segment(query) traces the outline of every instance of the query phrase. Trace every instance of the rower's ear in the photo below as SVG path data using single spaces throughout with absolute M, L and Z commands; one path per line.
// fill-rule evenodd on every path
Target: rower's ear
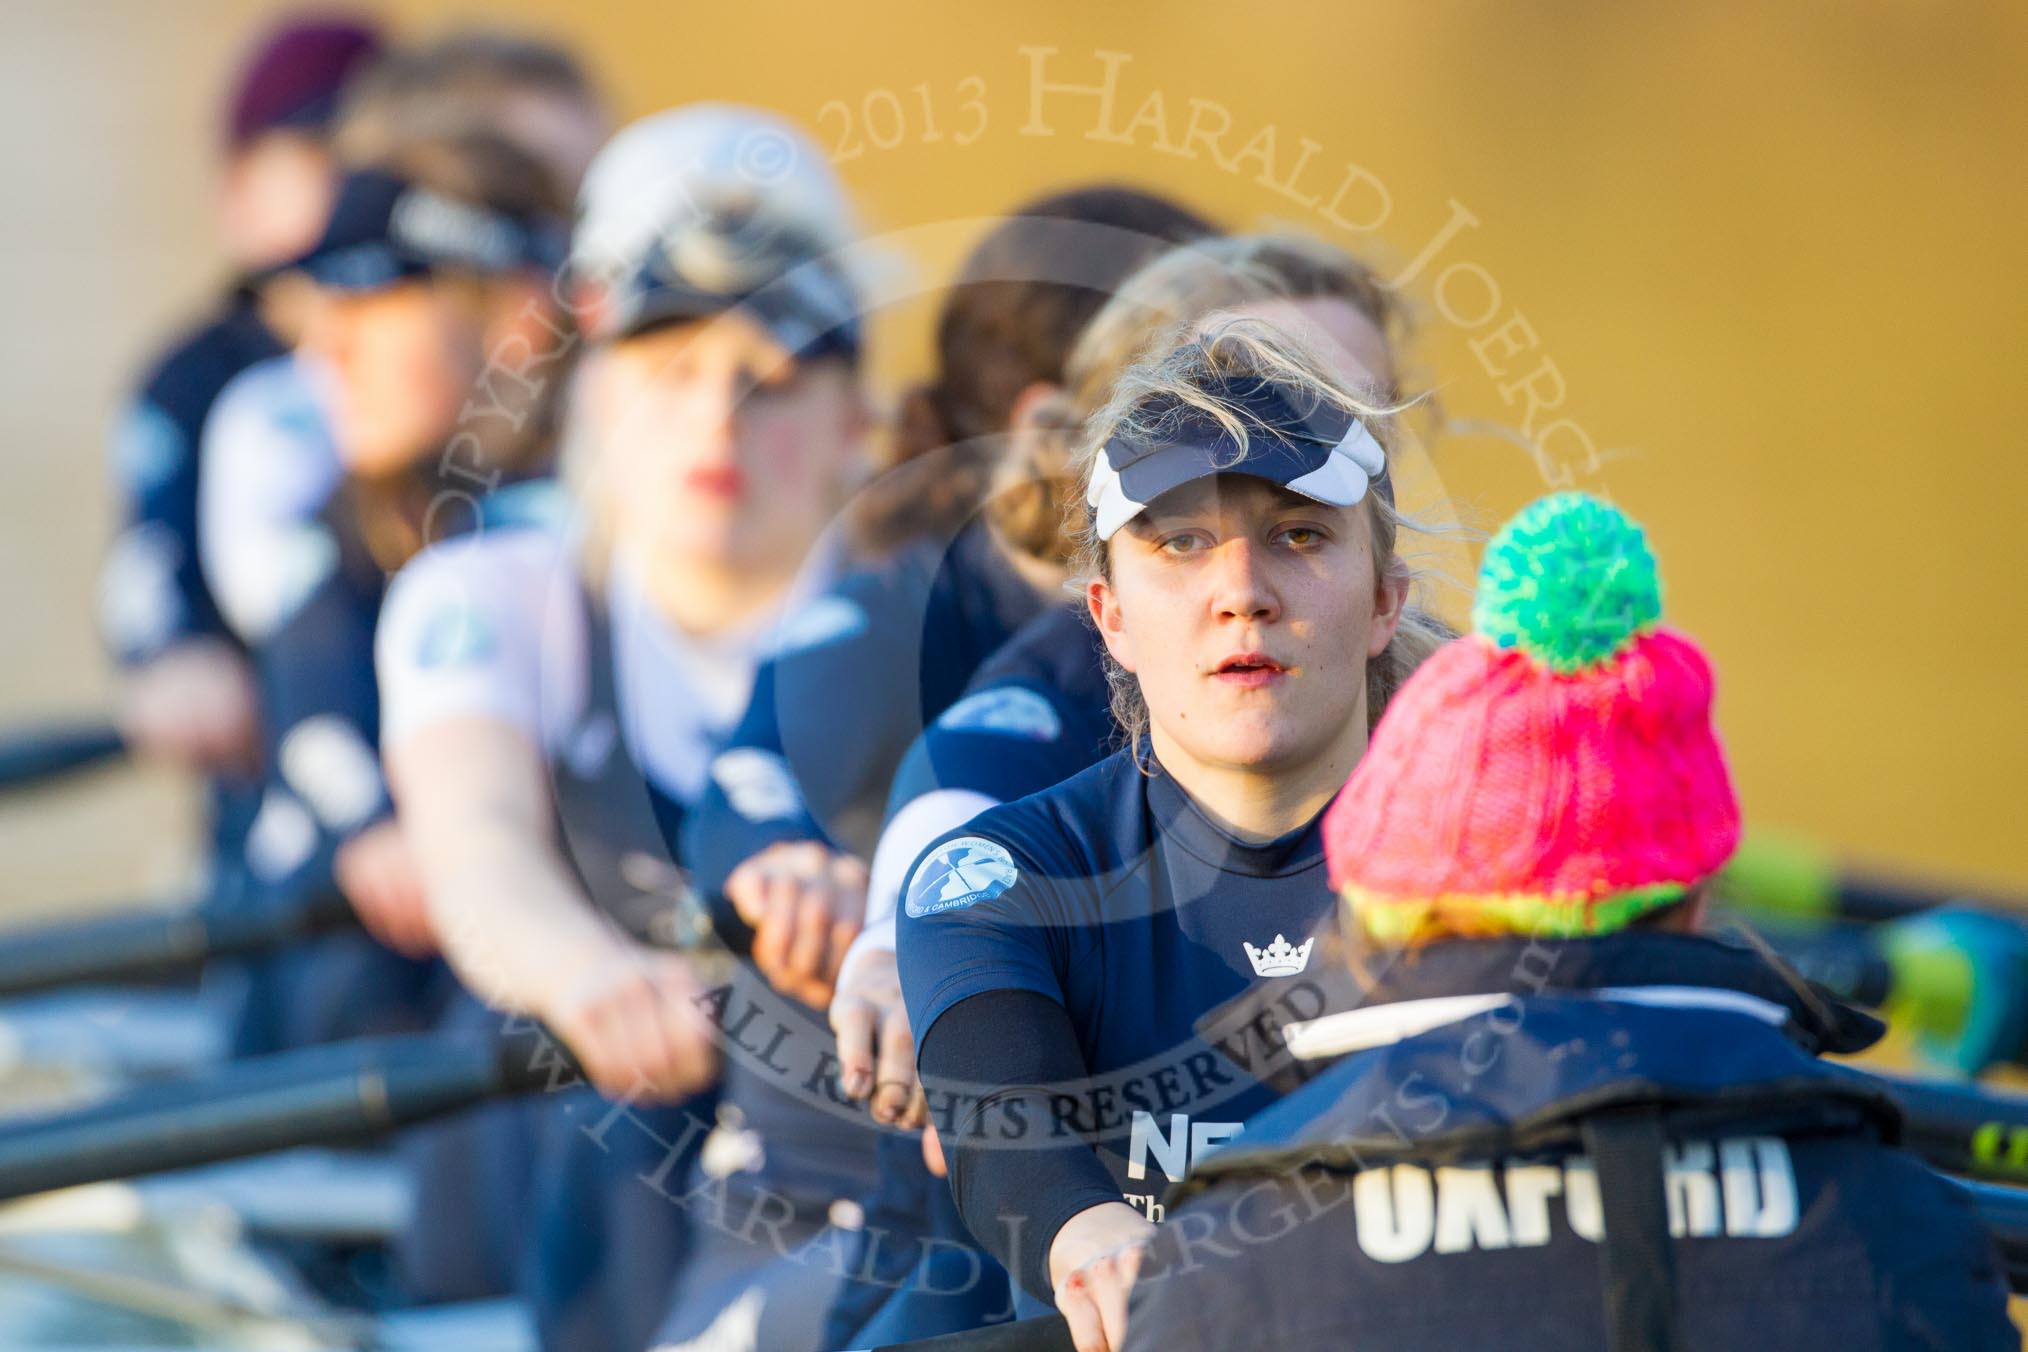
M 1131 642 L 1125 629 L 1116 591 L 1109 579 L 1102 575 L 1089 578 L 1085 584 L 1085 598 L 1090 616 L 1113 658 L 1121 667 L 1130 672 L 1136 671 Z

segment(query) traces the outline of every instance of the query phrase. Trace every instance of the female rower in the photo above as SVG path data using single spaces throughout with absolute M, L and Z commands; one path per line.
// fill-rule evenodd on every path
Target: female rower
M 848 952 L 830 1011 L 847 1088 L 866 1089 L 877 1121 L 919 1127 L 927 1117 L 895 960 L 895 918 L 903 876 L 928 843 L 988 808 L 1041 791 L 1093 765 L 1118 747 L 1101 644 L 1080 603 L 1052 608 L 1022 628 L 983 666 L 965 696 L 926 728 L 896 774 L 887 821 L 872 861 L 867 926 Z M 1300 327 L 1331 354 L 1345 377 L 1384 392 L 1394 388 L 1397 308 L 1370 268 L 1342 252 L 1296 235 L 1253 235 L 1208 240 L 1175 249 L 1138 270 L 1087 327 L 1067 363 L 1065 389 L 1048 400 L 1034 401 L 1016 441 L 1026 452 L 1008 457 L 1027 482 L 995 496 L 996 519 L 1025 518 L 1024 541 L 1037 556 L 1065 557 L 1073 547 L 1057 503 L 1066 495 L 1070 432 L 1101 405 L 1120 374 L 1145 347 L 1195 319 L 1224 308 Z M 965 1278 L 979 1259 L 943 1185 L 928 1175 L 915 1141 L 882 1139 L 881 1190 L 868 1205 L 869 1232 L 881 1237 L 865 1264 L 869 1279 L 849 1289 L 833 1313 L 834 1342 L 884 1343 L 954 1330 L 1005 1307 L 1004 1274 L 996 1274 L 998 1288 Z M 1441 640 L 1442 630 L 1418 631 L 1428 618 L 1413 610 L 1404 618 L 1391 652 L 1409 662 Z M 877 1325 L 867 1322 L 884 1300 Z
M 1101 646 L 1079 603 L 1052 608 L 1019 630 L 982 668 L 963 698 L 926 727 L 894 778 L 885 826 L 872 859 L 865 928 L 849 949 L 831 1010 L 847 1086 L 879 1085 L 872 1106 L 876 1119 L 921 1125 L 923 1109 L 894 961 L 894 918 L 904 874 L 930 841 L 987 808 L 1042 790 L 1086 768 L 1117 748 Z M 1315 340 L 1344 377 L 1385 397 L 1396 387 L 1395 335 L 1402 322 L 1393 299 L 1365 263 L 1319 242 L 1293 235 L 1248 235 L 1208 240 L 1171 250 L 1135 273 L 1085 330 L 1067 362 L 1064 387 L 1050 398 L 1030 401 L 1015 440 L 1026 452 L 1008 456 L 1009 485 L 993 499 L 996 522 L 1021 513 L 1024 549 L 1040 558 L 1066 558 L 1074 547 L 1059 503 L 1069 470 L 1069 435 L 1104 403 L 1120 373 L 1159 337 L 1214 311 L 1229 310 L 1295 326 Z M 1412 609 L 1393 653 L 1412 662 L 1448 635 Z
M 863 476 L 869 413 L 860 370 L 859 302 L 836 255 L 852 240 L 851 213 L 821 154 L 798 130 L 753 110 L 703 104 L 653 115 L 619 133 L 588 171 L 567 280 L 589 343 L 569 402 L 566 471 L 577 509 L 573 526 L 484 532 L 428 551 L 396 580 L 378 640 L 388 770 L 421 873 L 434 936 L 466 985 L 495 1008 L 530 1012 L 562 1037 L 609 1101 L 571 1119 L 553 1113 L 535 1149 L 546 1345 L 643 1347 L 675 1295 L 672 1328 L 687 1337 L 750 1286 L 754 1271 L 823 1227 L 831 1201 L 870 1182 L 872 1132 L 814 1106 L 777 1071 L 796 1053 L 814 1064 L 831 1040 L 817 1015 L 780 999 L 745 971 L 707 982 L 689 958 L 656 945 L 687 886 L 662 841 L 700 791 L 783 616 L 833 581 L 841 560 L 824 533 Z M 826 1297 L 807 1283 L 764 1287 L 752 1312 L 776 1331 L 813 1323 Z M 673 1196 L 694 1186 L 722 1188 L 725 1207 L 759 1210 L 771 1229 L 692 1222 Z M 782 175 L 751 173 L 753 145 L 785 152 Z M 697 1095 L 725 1063 L 720 1122 Z M 596 1141 L 579 1129 L 621 1111 Z
M 225 385 L 204 424 L 198 477 L 197 532 L 204 579 L 234 637 L 249 648 L 263 645 L 296 602 L 290 563 L 306 524 L 325 508 L 343 475 L 322 396 L 311 378 L 315 357 L 291 350 L 247 368 Z M 540 164 L 560 203 L 573 194 L 593 151 L 607 134 L 602 101 L 586 73 L 566 49 L 505 31 L 468 28 L 387 54 L 347 87 L 328 142 L 340 165 L 384 163 L 404 144 L 474 133 L 498 134 Z M 388 863 L 402 858 L 396 827 L 386 820 L 358 834 L 333 860 L 338 882 L 371 934 L 397 949 L 420 957 L 434 951 L 420 894 Z M 264 294 L 269 311 L 300 309 L 301 277 L 284 269 L 267 279 Z M 473 408 L 485 408 L 487 389 L 478 389 Z M 466 467 L 478 482 L 489 472 Z M 509 384 L 496 374 L 491 389 Z
M 1100 1346 L 1122 1319 L 1127 1278 L 1098 1259 L 1148 1233 L 1163 1183 L 1274 1096 L 1264 1083 L 1217 1060 L 1195 1023 L 1257 981 L 1300 975 L 1332 902 L 1324 877 L 1318 816 L 1365 748 L 1371 721 L 1409 665 L 1394 652 L 1412 583 L 1399 554 L 1386 446 L 1393 433 L 1385 407 L 1287 330 L 1258 319 L 1222 316 L 1128 371 L 1083 432 L 1078 459 L 1088 507 L 1086 603 L 1104 644 L 1128 748 L 1056 787 L 985 813 L 932 846 L 909 873 L 898 935 L 901 978 L 926 1087 L 952 1096 L 953 1112 L 937 1124 L 956 1202 L 971 1231 L 1030 1293 L 1054 1296 L 1082 1346 Z M 1277 1050 L 1265 1029 L 1236 1029 L 1242 1062 Z
M 212 886 L 221 891 L 240 878 L 243 835 L 256 807 L 260 740 L 256 691 L 244 649 L 221 613 L 222 600 L 200 568 L 201 435 L 222 393 L 237 374 L 284 351 L 286 340 L 263 309 L 256 278 L 301 253 L 314 241 L 328 211 L 338 175 L 328 136 L 334 107 L 381 52 L 377 32 L 352 21 L 297 18 L 277 23 L 249 57 L 230 93 L 216 192 L 218 236 L 234 276 L 208 318 L 176 339 L 137 388 L 118 424 L 112 470 L 122 493 L 122 527 L 108 554 L 100 587 L 102 630 L 122 674 L 118 717 L 124 741 L 138 755 L 158 757 L 209 779 Z
M 345 176 L 324 235 L 299 265 L 314 287 L 302 346 L 331 390 L 334 440 L 346 474 L 319 514 L 298 523 L 273 561 L 273 622 L 253 650 L 264 718 L 266 782 L 246 844 L 248 869 L 266 897 L 284 898 L 324 886 L 349 847 L 381 841 L 352 859 L 351 886 L 413 888 L 413 870 L 391 834 L 374 830 L 391 812 L 379 771 L 372 641 L 387 575 L 430 539 L 481 525 L 480 497 L 454 470 L 491 478 L 486 510 L 497 514 L 524 500 L 551 457 L 554 385 L 524 387 L 489 417 L 468 417 L 466 404 L 492 353 L 505 347 L 557 361 L 565 329 L 547 281 L 563 244 L 561 195 L 538 164 L 505 141 L 475 134 L 411 144 L 383 163 Z M 288 1046 L 426 1021 L 436 1008 L 436 969 L 399 959 L 358 934 L 321 939 L 258 965 L 241 1029 L 243 1050 Z

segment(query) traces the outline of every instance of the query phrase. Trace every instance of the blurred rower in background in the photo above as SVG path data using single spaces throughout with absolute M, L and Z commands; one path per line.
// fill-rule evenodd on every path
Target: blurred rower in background
M 199 538 L 204 578 L 237 639 L 253 647 L 268 641 L 296 603 L 301 540 L 341 480 L 343 467 L 330 430 L 331 382 L 312 379 L 317 364 L 290 352 L 256 363 L 227 384 L 203 432 Z M 608 129 L 601 96 L 566 49 L 505 31 L 459 30 L 421 46 L 394 50 L 351 88 L 331 137 L 334 150 L 347 165 L 377 162 L 418 141 L 481 133 L 504 140 L 537 162 L 567 201 Z M 391 821 L 363 831 L 332 861 L 338 881 L 372 933 L 399 951 L 419 956 L 435 951 L 423 907 Z M 292 315 L 299 330 L 311 290 L 298 273 L 280 268 L 266 283 L 268 307 Z M 495 468 L 469 463 L 475 443 L 469 434 L 458 439 L 445 473 L 462 468 L 462 487 L 483 489 Z M 505 353 L 509 368 L 532 361 L 532 350 Z M 474 387 L 464 393 L 483 407 L 488 390 Z M 490 384 L 511 391 L 515 381 L 502 372 Z
M 533 1012 L 568 1043 L 597 1089 L 635 1115 L 591 1140 L 582 1129 L 615 1109 L 574 1099 L 545 1114 L 533 1170 L 538 1196 L 531 1294 L 547 1347 L 642 1348 L 662 1321 L 686 1338 L 711 1325 L 737 1297 L 775 1348 L 808 1345 L 829 1296 L 810 1267 L 769 1282 L 760 1269 L 822 1229 L 835 1199 L 870 1185 L 873 1135 L 848 1112 L 830 1112 L 727 1031 L 720 1115 L 706 1096 L 721 1060 L 711 1020 L 775 1028 L 812 1064 L 831 1041 L 819 1015 L 778 997 L 749 969 L 700 980 L 691 959 L 652 944 L 686 890 L 663 836 L 697 798 L 783 617 L 831 584 L 846 561 L 826 531 L 864 476 L 871 416 L 861 377 L 860 299 L 839 254 L 855 239 L 854 214 L 820 150 L 793 126 L 751 109 L 701 104 L 656 114 L 620 132 L 587 174 L 565 283 L 589 341 L 565 419 L 572 525 L 488 532 L 429 549 L 396 579 L 378 639 L 388 770 L 421 870 L 433 930 L 465 984 L 497 1009 Z M 717 1186 L 729 1212 L 766 1209 L 773 1242 L 692 1219 L 670 1190 Z M 476 1161 L 475 1191 L 500 1175 L 497 1159 Z
M 113 474 L 122 491 L 124 526 L 110 548 L 100 583 L 101 625 L 107 645 L 124 672 L 116 719 L 129 747 L 211 780 L 212 865 L 228 880 L 257 797 L 250 784 L 260 762 L 257 699 L 244 651 L 223 620 L 199 563 L 200 436 L 214 402 L 234 374 L 284 349 L 262 306 L 255 279 L 306 250 L 324 227 L 336 176 L 327 132 L 344 91 L 381 50 L 375 30 L 346 18 L 304 17 L 282 22 L 256 45 L 236 79 L 227 103 L 214 205 L 220 246 L 233 275 L 210 316 L 175 341 L 144 379 L 121 419 L 114 445 Z
M 227 387 L 205 432 L 201 539 L 206 573 L 234 630 L 289 681 L 290 651 L 325 656 L 351 716 L 371 719 L 370 592 L 411 550 L 401 522 L 423 494 L 422 534 L 462 529 L 475 509 L 492 525 L 542 509 L 540 486 L 506 487 L 551 462 L 555 434 L 549 411 L 567 376 L 569 339 L 545 271 L 562 255 L 564 209 L 608 127 L 600 93 L 569 50 L 510 32 L 466 29 L 389 55 L 349 93 L 332 142 L 346 164 L 388 162 L 433 143 L 493 159 L 497 203 L 549 218 L 517 277 L 474 278 L 441 286 L 420 278 L 333 306 L 313 283 L 320 266 L 276 275 L 268 291 L 292 297 L 299 324 L 311 331 L 312 348 L 256 364 Z M 513 1288 L 527 1224 L 527 1134 L 507 1109 L 408 1134 L 401 1144 L 417 1185 L 416 1223 L 398 1238 L 394 1273 L 407 1298 L 432 1303 L 499 1295 Z M 398 1021 L 473 1021 L 441 965 L 404 960 L 357 936 L 320 941 L 314 959 L 287 958 L 256 966 L 262 982 L 242 1020 L 242 1047 L 276 1045 Z M 275 861 L 260 854 L 260 881 L 293 892 L 337 883 L 374 937 L 412 960 L 437 950 L 415 872 L 394 819 L 380 810 L 370 822 L 328 840 L 313 866 L 273 883 Z M 335 605 L 307 617 L 303 610 L 333 519 L 351 510 L 334 493 L 386 517 L 373 573 L 360 573 L 357 620 Z M 503 307 L 474 329 L 469 306 L 453 306 L 436 334 L 429 332 L 429 295 L 462 289 L 468 302 L 490 287 Z
M 391 816 L 379 770 L 371 640 L 386 576 L 429 541 L 538 507 L 554 451 L 553 410 L 569 333 L 548 281 L 564 247 L 566 198 L 538 161 L 496 136 L 477 133 L 405 145 L 382 163 L 347 174 L 323 236 L 297 267 L 312 283 L 302 346 L 331 391 L 330 424 L 345 475 L 326 503 L 294 527 L 271 562 L 272 624 L 252 648 L 261 696 L 265 778 L 261 806 L 247 839 L 247 868 L 266 896 L 294 896 L 329 884 L 335 856 Z M 258 964 L 238 1040 L 243 1051 L 267 1050 L 427 1021 L 430 965 L 401 963 L 361 935 L 332 936 Z M 494 354 L 504 350 L 555 363 L 544 382 L 511 386 L 483 417 L 465 411 Z M 362 888 L 414 890 L 413 872 L 396 836 L 384 831 Z M 478 494 L 458 469 L 491 485 Z

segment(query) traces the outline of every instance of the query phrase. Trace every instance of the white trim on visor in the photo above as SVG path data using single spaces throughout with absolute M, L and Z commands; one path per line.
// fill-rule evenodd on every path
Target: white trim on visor
M 1318 468 L 1285 484 L 1288 489 L 1331 506 L 1350 507 L 1362 500 L 1370 483 L 1385 471 L 1385 450 L 1363 423 L 1355 421 Z M 1102 448 L 1093 465 L 1087 495 L 1098 539 L 1105 541 L 1148 506 L 1127 494 L 1120 474 Z M 1243 461 L 1232 470 L 1244 473 Z

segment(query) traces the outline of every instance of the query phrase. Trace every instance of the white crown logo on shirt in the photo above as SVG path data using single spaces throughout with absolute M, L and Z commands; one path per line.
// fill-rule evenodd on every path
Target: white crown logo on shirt
M 1290 945 L 1283 934 L 1278 933 L 1272 944 L 1263 949 L 1243 941 L 1243 946 L 1257 976 L 1276 977 L 1299 974 L 1305 970 L 1314 942 L 1314 937 L 1308 939 L 1299 947 Z

